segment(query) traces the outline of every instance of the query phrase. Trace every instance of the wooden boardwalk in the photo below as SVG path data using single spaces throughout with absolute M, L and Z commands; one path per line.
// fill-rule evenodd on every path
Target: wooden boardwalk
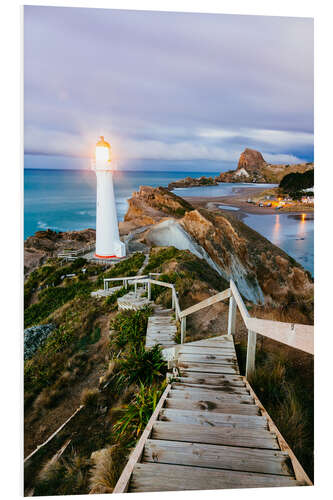
M 163 348 L 167 348 L 176 345 L 175 339 L 174 339 L 177 332 L 177 328 L 172 309 L 165 309 L 160 306 L 155 306 L 153 315 L 149 317 L 148 322 L 146 336 L 146 342 L 145 346 L 147 350 L 157 344 L 158 344 Z
M 273 432 L 274 424 L 256 398 L 245 378 L 240 376 L 232 335 L 227 335 L 188 343 L 178 346 L 176 364 L 179 374 L 167 387 L 128 462 L 113 492 L 134 492 L 192 490 L 284 486 L 311 484 L 298 462 L 291 459 L 292 454 L 279 432 Z

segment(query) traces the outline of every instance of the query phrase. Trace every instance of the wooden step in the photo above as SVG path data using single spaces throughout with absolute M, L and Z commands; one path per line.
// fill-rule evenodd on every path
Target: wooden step
M 212 427 L 190 424 L 185 425 L 172 422 L 157 421 L 153 427 L 151 438 L 153 439 L 201 443 L 263 449 L 280 449 L 275 435 L 264 429 L 253 429 L 237 427 L 236 429 L 229 427 Z
M 244 387 L 238 386 L 227 386 L 207 384 L 197 384 L 181 382 L 178 382 L 178 380 L 182 380 L 182 378 L 176 378 L 177 381 L 172 383 L 172 388 L 179 390 L 185 391 L 191 389 L 201 389 L 206 391 L 215 392 L 220 392 L 221 394 L 225 394 L 238 395 L 236 394 L 245 395 L 249 395 L 249 393 L 245 386 Z M 188 380 L 185 377 L 184 380 Z
M 219 336 L 211 337 L 191 342 L 189 342 L 185 344 L 186 346 L 190 345 L 201 346 L 215 346 L 219 347 L 222 344 L 234 343 L 233 336 L 229 335 L 223 335 Z
M 148 439 L 145 446 L 143 454 L 143 462 L 149 462 L 185 465 L 242 471 L 247 472 L 256 472 L 289 476 L 294 474 L 289 464 L 289 455 L 285 452 L 274 450 L 259 449 L 218 445 L 195 443 L 188 443 L 175 441 L 157 440 Z
M 215 355 L 209 354 L 205 355 L 201 354 L 198 355 L 194 354 L 180 354 L 178 357 L 179 362 L 199 362 L 219 364 L 230 364 L 235 365 L 237 364 L 237 360 L 235 356 L 227 355 Z
M 223 402 L 224 401 L 234 402 L 241 403 L 254 403 L 254 399 L 248 394 L 237 394 L 226 392 L 218 391 L 214 391 L 210 389 L 206 390 L 201 387 L 203 386 L 199 386 L 195 387 L 191 387 L 183 388 L 183 390 L 176 388 L 172 388 L 168 394 L 168 398 L 174 398 L 186 400 L 188 399 L 192 400 L 205 399 L 209 398 L 210 399 Z
M 189 400 L 173 398 L 167 398 L 165 404 L 165 408 L 188 410 L 201 411 L 205 411 L 211 413 L 223 413 L 227 414 L 250 415 L 260 415 L 259 409 L 256 405 L 252 404 L 245 404 L 230 402 L 227 400 L 220 402 L 217 401 L 212 398 L 208 399 Z
M 226 386 L 228 385 L 234 387 L 238 386 L 239 387 L 245 387 L 245 383 L 243 377 L 239 375 L 218 374 L 214 374 L 205 372 L 197 373 L 190 373 L 184 372 L 184 376 L 178 377 L 178 379 L 187 383 L 190 381 L 192 382 L 196 381 L 195 383 L 203 384 L 222 385 Z
M 163 421 L 187 424 L 204 425 L 202 426 L 218 427 L 223 426 L 249 428 L 258 428 L 267 429 L 267 422 L 265 417 L 261 416 L 243 415 L 207 412 L 166 408 L 162 408 L 160 412 L 158 420 Z
M 219 364 L 201 363 L 193 363 L 195 362 L 188 363 L 182 362 L 178 362 L 177 366 L 178 366 L 182 374 L 183 371 L 190 372 L 197 372 L 229 374 L 238 374 L 239 372 L 237 365 L 235 366 L 231 366 Z
M 183 344 L 181 347 L 179 352 L 183 354 L 208 354 L 235 353 L 234 345 L 231 342 L 230 345 L 222 345 L 219 347 L 208 347 Z
M 139 463 L 135 465 L 130 484 L 129 492 L 148 492 L 171 491 L 201 490 L 216 489 L 227 489 L 273 487 L 301 486 L 303 483 L 288 476 L 282 476 L 267 474 L 210 469 L 206 468 L 152 463 Z

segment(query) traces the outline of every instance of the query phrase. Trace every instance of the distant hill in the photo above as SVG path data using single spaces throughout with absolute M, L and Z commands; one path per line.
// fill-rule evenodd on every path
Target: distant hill
M 308 163 L 290 164 L 270 164 L 266 162 L 260 152 L 249 148 L 246 148 L 240 156 L 237 169 L 235 170 L 222 173 L 215 179 L 219 182 L 264 182 L 278 184 L 287 174 L 294 173 L 303 173 L 309 170 L 313 170 L 314 166 L 313 162 Z
M 215 185 L 220 182 L 237 182 L 266 183 L 279 184 L 286 175 L 293 173 L 303 173 L 314 169 L 314 162 L 293 164 L 270 164 L 266 162 L 262 154 L 258 151 L 248 148 L 246 148 L 241 154 L 238 162 L 237 169 L 221 173 L 214 178 L 208 177 L 193 178 L 189 177 L 173 182 L 168 185 L 168 189 L 181 188 L 205 185 Z

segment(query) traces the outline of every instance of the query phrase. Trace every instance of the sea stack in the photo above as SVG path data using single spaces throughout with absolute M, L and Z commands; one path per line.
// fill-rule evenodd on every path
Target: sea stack
M 237 170 L 244 169 L 249 173 L 260 170 L 260 168 L 265 167 L 266 163 L 261 153 L 258 151 L 248 148 L 246 148 L 243 153 L 241 153 L 238 164 Z
M 95 159 L 92 163 L 92 169 L 96 172 L 97 186 L 96 209 L 96 249 L 95 258 L 108 259 L 125 257 L 126 253 L 126 249 L 124 243 L 120 241 L 114 191 L 113 182 L 113 176 L 114 164 L 111 158 L 111 147 L 109 143 L 105 141 L 102 135 L 96 145 Z

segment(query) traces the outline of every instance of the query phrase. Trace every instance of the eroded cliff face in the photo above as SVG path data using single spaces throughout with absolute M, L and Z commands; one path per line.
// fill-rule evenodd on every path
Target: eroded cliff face
M 130 201 L 128 217 L 140 226 L 145 225 L 147 215 L 153 219 L 153 223 L 140 236 L 146 243 L 162 246 L 174 246 L 182 250 L 186 249 L 203 259 L 226 280 L 233 279 L 245 298 L 255 303 L 259 304 L 263 302 L 278 305 L 298 301 L 303 297 L 311 298 L 313 291 L 313 283 L 309 273 L 285 253 L 262 236 L 231 215 L 214 212 L 203 209 L 196 210 L 189 205 L 184 206 L 184 200 L 171 193 L 158 189 L 143 187 Z M 178 207 L 184 210 L 183 216 L 173 216 Z M 140 211 L 133 212 L 133 204 L 140 207 Z M 156 218 L 152 216 L 152 209 L 157 211 Z M 173 204 L 168 208 L 169 199 Z
M 255 303 L 264 303 L 264 296 L 260 286 L 256 277 L 255 269 L 248 255 L 246 239 L 235 231 L 231 223 L 225 217 L 202 210 L 193 210 L 185 215 L 181 222 L 181 224 L 187 232 L 197 241 L 220 270 L 222 276 L 228 280 L 233 279 L 243 296 Z

